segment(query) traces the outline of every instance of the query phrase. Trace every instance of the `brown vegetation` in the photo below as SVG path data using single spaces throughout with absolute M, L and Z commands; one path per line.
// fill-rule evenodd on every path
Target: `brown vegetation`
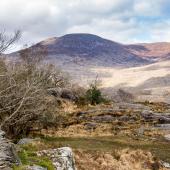
M 153 155 L 149 152 L 145 152 L 140 150 L 133 151 L 133 150 L 126 149 L 124 150 L 115 150 L 114 152 L 110 153 L 97 153 L 93 152 L 91 153 L 84 151 L 76 151 L 75 155 L 77 168 L 80 170 L 92 169 L 95 170 L 101 170 L 105 169 L 110 170 L 152 170 L 160 169 L 159 170 L 163 169 L 159 161 L 155 160 L 154 159 Z

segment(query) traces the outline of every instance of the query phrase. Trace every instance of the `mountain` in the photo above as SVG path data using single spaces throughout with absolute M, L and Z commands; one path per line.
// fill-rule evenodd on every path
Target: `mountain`
M 124 45 L 116 42 L 101 38 L 101 37 L 95 35 L 89 34 L 70 34 L 59 37 L 50 38 L 39 43 L 31 47 L 34 48 L 38 47 L 47 49 L 48 53 L 48 56 L 51 56 L 51 59 L 55 59 L 59 57 L 60 55 L 60 59 L 67 56 L 68 60 L 72 58 L 74 61 L 77 60 L 76 62 L 80 61 L 90 63 L 95 65 L 112 66 L 116 65 L 131 66 L 141 65 L 149 63 L 149 61 L 148 60 L 138 56 L 138 55 L 132 52 Z
M 170 43 L 166 42 L 161 42 L 157 43 L 148 43 L 128 45 L 126 46 L 129 51 L 134 54 L 145 59 L 161 60 L 164 59 L 170 59 Z
M 100 37 L 92 34 L 75 33 L 77 34 L 69 34 L 59 37 L 55 37 L 47 39 L 36 44 L 30 48 L 36 49 L 38 47 L 42 48 L 47 50 L 48 56 L 51 61 L 63 63 L 72 62 L 76 63 L 80 65 L 87 65 L 108 66 L 129 66 L 127 67 L 134 66 L 143 65 L 165 60 L 170 59 L 170 43 L 165 42 L 155 43 L 148 43 L 134 44 L 126 45 L 109 40 Z M 14 55 L 19 52 L 11 54 Z

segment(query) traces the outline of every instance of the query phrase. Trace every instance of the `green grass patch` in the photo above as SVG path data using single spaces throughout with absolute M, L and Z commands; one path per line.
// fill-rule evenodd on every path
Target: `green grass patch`
M 13 166 L 13 170 L 26 170 L 26 166 Z
M 53 165 L 51 161 L 52 160 L 48 160 L 50 159 L 46 157 L 38 157 L 36 153 L 37 148 L 36 147 L 36 146 L 30 144 L 28 145 L 23 145 L 20 152 L 19 151 L 18 155 L 21 161 L 22 165 L 23 166 L 15 166 L 14 165 L 13 170 L 25 170 L 27 165 L 31 165 L 30 166 L 34 165 L 38 165 L 44 167 L 45 167 L 49 170 L 55 170 Z
M 152 152 L 155 156 L 164 161 L 169 162 L 170 162 L 170 146 L 169 142 L 159 140 L 155 141 L 143 137 L 135 139 L 127 136 L 116 136 L 112 137 L 42 137 L 42 141 L 50 147 L 54 148 L 59 146 L 69 146 L 73 148 L 74 149 L 81 149 L 83 150 L 109 152 L 114 150 L 115 149 L 126 149 L 124 148 L 139 149 L 144 150 Z

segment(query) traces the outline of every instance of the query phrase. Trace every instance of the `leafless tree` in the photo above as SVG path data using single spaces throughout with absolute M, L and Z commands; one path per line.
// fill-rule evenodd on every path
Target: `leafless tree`
M 16 41 L 20 39 L 21 35 L 21 31 L 19 30 L 18 30 L 14 32 L 14 35 L 7 35 L 6 31 L 1 31 L 0 34 L 0 53 L 2 53 L 9 49 Z
M 8 137 L 12 138 L 28 132 L 32 126 L 32 125 L 39 117 L 45 113 L 51 112 L 51 113 L 56 111 L 56 105 L 50 105 L 50 101 L 48 99 L 48 89 L 60 87 L 64 87 L 66 80 L 60 71 L 56 69 L 53 65 L 48 64 L 44 64 L 42 61 L 46 55 L 45 51 L 38 49 L 27 48 L 24 52 L 24 49 L 20 54 L 20 60 L 16 63 L 9 66 L 6 66 L 4 62 L 0 63 L 0 83 L 0 111 L 1 127 L 6 133 Z

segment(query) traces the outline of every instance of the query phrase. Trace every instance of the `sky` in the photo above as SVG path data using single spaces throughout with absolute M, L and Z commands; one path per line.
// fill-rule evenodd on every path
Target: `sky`
M 56 37 L 71 33 L 92 33 L 111 40 L 126 44 L 142 42 L 157 42 L 170 41 L 170 0 L 1 0 L 0 5 L 0 24 L 1 30 L 5 29 L 7 33 L 11 34 L 12 31 L 19 29 L 22 31 L 22 37 L 16 46 L 20 47 L 26 44 L 30 45 L 50 37 Z

